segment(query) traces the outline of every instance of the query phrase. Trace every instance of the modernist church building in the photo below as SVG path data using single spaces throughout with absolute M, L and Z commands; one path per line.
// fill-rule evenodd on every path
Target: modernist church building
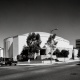
M 17 55 L 21 54 L 22 51 L 24 46 L 27 46 L 26 40 L 29 34 L 30 33 L 26 33 L 26 34 L 19 35 L 7 38 L 4 39 L 4 52 L 3 56 L 9 58 L 14 58 L 12 59 L 17 60 Z M 55 41 L 57 41 L 58 42 L 56 46 L 56 48 L 61 49 L 59 50 L 65 49 L 69 51 L 69 57 L 71 58 L 72 55 L 73 45 L 70 45 L 70 42 L 67 40 L 61 37 L 57 36 L 56 35 Z M 37 34 L 38 33 L 39 34 L 41 39 L 41 43 L 40 47 L 43 48 L 45 45 L 50 35 L 50 33 L 42 32 L 34 32 Z

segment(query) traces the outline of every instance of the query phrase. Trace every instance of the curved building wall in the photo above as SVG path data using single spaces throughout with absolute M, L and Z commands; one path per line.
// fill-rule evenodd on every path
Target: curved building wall
M 19 35 L 15 36 L 11 38 L 4 39 L 4 48 L 5 52 L 4 50 L 4 56 L 9 57 L 14 57 L 12 58 L 17 59 L 17 55 L 21 54 L 22 51 L 24 46 L 26 45 L 27 46 L 26 40 L 28 36 L 29 33 L 21 35 Z M 69 41 L 63 38 L 56 36 L 55 41 L 59 42 L 57 44 L 57 48 L 62 49 L 66 49 L 70 50 L 70 55 L 71 53 L 72 48 L 73 50 L 73 46 L 71 46 Z M 41 40 L 42 42 L 40 46 L 41 46 L 42 49 L 44 45 L 45 47 L 45 44 L 47 41 L 50 35 L 50 33 L 42 32 L 34 32 L 40 34 Z M 51 50 L 49 48 L 49 50 L 47 52 Z
M 3 57 L 3 48 L 0 48 L 0 57 Z
M 70 44 L 71 43 L 67 40 L 63 38 L 56 36 L 55 41 L 57 41 L 58 42 L 57 47 L 61 47 L 68 48 L 68 47 Z M 42 44 L 41 42 L 41 47 L 43 47 L 47 41 L 50 35 L 50 33 L 42 32 L 36 32 L 34 33 L 39 33 L 41 38 Z M 26 39 L 29 33 L 25 34 L 22 34 L 26 36 Z
M 19 41 L 18 36 L 14 36 L 13 39 L 13 59 L 16 60 L 17 60 L 17 55 L 19 54 L 19 50 L 18 52 L 19 48 L 19 43 L 18 39 Z
M 3 57 L 12 58 L 13 56 L 13 38 L 11 37 L 4 39 L 4 50 Z
M 20 54 L 21 53 L 25 45 L 26 47 L 27 45 L 26 41 L 27 37 L 25 36 L 20 35 L 19 37 L 18 35 L 18 45 L 19 43 L 18 54 Z

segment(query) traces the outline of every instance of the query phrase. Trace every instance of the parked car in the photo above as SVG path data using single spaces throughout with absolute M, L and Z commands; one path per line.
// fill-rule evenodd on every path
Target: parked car
M 17 61 L 15 61 L 11 58 L 3 58 L 0 62 L 0 63 L 1 66 L 6 65 L 10 65 L 8 66 L 15 65 L 16 67 Z

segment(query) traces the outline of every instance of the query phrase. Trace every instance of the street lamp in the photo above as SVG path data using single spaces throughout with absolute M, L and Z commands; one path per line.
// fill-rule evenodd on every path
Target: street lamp
M 52 36 L 51 36 L 53 31 L 58 30 L 58 28 L 56 28 L 50 31 L 51 41 L 51 64 L 52 62 Z M 56 34 L 55 33 L 55 35 L 56 35 Z
M 50 33 L 51 35 L 53 31 L 58 30 L 58 28 L 56 28 L 52 30 L 51 29 Z

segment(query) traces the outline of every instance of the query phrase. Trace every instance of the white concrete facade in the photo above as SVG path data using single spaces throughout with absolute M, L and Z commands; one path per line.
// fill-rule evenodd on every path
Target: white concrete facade
M 74 59 L 78 59 L 77 55 L 78 57 L 78 49 L 75 49 L 73 50 L 74 54 Z
M 0 47 L 0 57 L 3 57 L 3 51 L 4 49 Z
M 19 48 L 19 46 L 18 42 L 19 44 L 18 37 L 19 36 L 14 36 L 13 39 L 13 59 L 16 60 L 17 59 L 17 55 L 19 51 L 18 52 Z
M 3 55 L 4 57 L 9 58 L 9 57 L 12 58 L 13 56 L 13 38 L 11 37 L 4 39 L 4 51 Z
M 5 56 L 8 57 L 13 57 L 13 59 L 17 60 L 17 55 L 21 54 L 22 51 L 24 46 L 26 45 L 27 46 L 26 40 L 29 33 L 21 35 L 19 35 L 15 36 L 10 38 L 4 39 L 4 58 Z M 60 49 L 60 50 L 64 49 L 69 50 L 70 54 L 69 53 L 70 56 L 68 57 L 72 56 L 73 45 L 70 45 L 70 42 L 67 40 L 60 37 L 56 36 L 55 40 L 58 42 L 56 47 Z M 42 49 L 43 47 L 47 41 L 50 35 L 50 33 L 42 32 L 34 32 L 40 34 L 41 41 L 42 41 L 40 46 L 41 46 Z

